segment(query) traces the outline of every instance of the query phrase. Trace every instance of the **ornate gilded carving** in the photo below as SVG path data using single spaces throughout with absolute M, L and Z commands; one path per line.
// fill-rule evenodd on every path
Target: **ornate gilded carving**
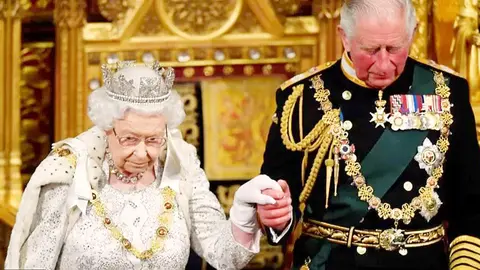
M 100 53 L 92 52 L 93 53 L 88 53 L 88 64 L 91 65 L 100 65 L 101 62 L 100 57 Z
M 343 46 L 340 40 L 337 36 L 337 30 L 336 28 L 339 23 L 340 12 L 343 2 L 344 1 L 328 0 L 313 0 L 313 12 L 317 19 L 319 24 L 317 30 L 319 43 L 317 49 L 319 64 L 337 60 L 343 52 Z
M 98 0 L 98 7 L 101 15 L 106 19 L 110 21 L 116 21 L 121 20 L 124 18 L 125 14 L 128 10 L 130 8 L 134 7 L 134 2 L 130 0 Z
M 414 41 L 411 48 L 410 55 L 420 58 L 427 59 L 429 58 L 428 51 L 429 42 L 430 36 L 429 13 L 430 9 L 430 1 L 426 0 L 412 0 L 415 7 L 418 20 L 418 25 L 417 32 L 415 36 Z
M 21 17 L 24 13 L 26 11 L 31 8 L 31 4 L 29 0 L 3 0 L 1 1 L 0 2 L 0 19 L 5 18 L 17 18 Z
M 467 78 L 471 89 L 472 103 L 480 103 L 480 45 L 479 22 L 479 6 L 477 0 L 460 0 L 462 4 L 454 25 L 455 34 L 452 43 L 452 54 L 453 52 L 452 64 L 459 73 Z
M 342 4 L 342 1 L 330 0 L 313 0 L 313 6 L 314 14 L 316 14 L 317 18 L 321 20 L 324 19 L 330 20 L 339 18 Z
M 55 107 L 55 112 L 63 112 L 59 114 L 55 114 L 55 133 L 54 140 L 57 141 L 69 137 L 75 136 L 86 129 L 91 124 L 85 115 L 86 107 L 86 79 L 84 66 L 86 54 L 83 44 L 83 26 L 85 22 L 86 11 L 85 10 L 86 4 L 85 0 L 55 0 L 54 20 L 57 27 L 56 32 L 56 51 L 55 55 L 56 61 L 56 76 L 63 79 L 55 81 L 55 94 L 56 98 Z
M 86 0 L 55 0 L 55 4 L 54 19 L 56 25 L 61 28 L 65 27 L 72 28 L 76 28 L 80 27 L 85 23 L 86 17 Z
M 271 0 L 271 2 L 277 14 L 286 16 L 293 15 L 298 12 L 299 9 L 301 5 L 302 0 Z
M 158 0 L 157 6 L 160 17 L 165 23 L 171 31 L 180 36 L 190 39 L 210 39 L 218 36 L 229 30 L 237 20 L 240 14 L 243 4 L 243 0 L 219 0 L 215 1 L 193 0 Z
M 20 85 L 21 89 L 21 133 L 20 138 L 22 157 L 22 164 L 21 171 L 24 185 L 40 162 L 50 152 L 50 146 L 53 141 L 51 134 L 53 121 L 52 120 L 53 115 L 51 110 L 53 98 L 53 88 L 52 84 L 53 76 L 53 72 L 51 68 L 53 63 L 53 43 L 42 43 L 38 44 L 29 44 L 22 50 L 21 65 L 21 81 Z
M 456 17 L 458 13 L 460 5 L 460 0 L 433 0 L 433 18 L 432 23 L 435 49 L 436 62 L 443 65 L 451 66 L 452 56 L 450 52 L 451 42 L 454 37 L 453 25 Z
M 248 5 L 245 5 L 244 10 L 241 15 L 240 17 L 232 28 L 229 32 L 229 34 L 233 34 L 258 33 L 264 32 L 264 31 L 261 25 L 255 15 L 252 11 Z
M 36 0 L 35 7 L 39 9 L 44 9 L 53 1 L 51 0 L 38 0 L 37 2 Z
M 170 35 L 170 33 L 163 27 L 161 22 L 155 10 L 156 9 L 151 9 L 145 16 L 142 23 L 141 23 L 137 33 L 136 32 L 136 36 L 144 36 L 165 35 Z
M 185 140 L 189 143 L 199 148 L 200 143 L 199 139 L 200 137 L 199 116 L 198 109 L 199 111 L 199 102 L 195 90 L 195 85 L 191 83 L 187 84 L 178 84 L 175 88 L 181 96 L 184 104 L 184 108 L 186 115 L 184 122 L 179 127 Z

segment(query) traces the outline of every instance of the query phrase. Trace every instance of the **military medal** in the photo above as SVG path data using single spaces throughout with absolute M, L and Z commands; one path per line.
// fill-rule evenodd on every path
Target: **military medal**
M 403 130 L 407 128 L 408 122 L 408 118 L 400 113 L 401 112 L 396 112 L 390 116 L 388 120 L 390 122 L 392 130 L 396 131 L 399 130 Z
M 450 106 L 448 100 L 446 101 L 437 95 L 390 95 L 391 115 L 388 120 L 388 121 L 394 131 L 401 130 L 410 130 L 414 129 L 423 130 L 440 130 L 443 126 L 440 116 L 444 110 Z
M 386 101 L 382 99 L 383 95 L 383 90 L 380 90 L 378 94 L 378 99 L 375 103 L 376 107 L 376 112 L 374 113 L 370 113 L 372 117 L 371 121 L 369 122 L 373 122 L 377 125 L 375 125 L 376 128 L 380 126 L 384 127 L 385 129 L 385 124 L 388 120 L 389 113 L 385 113 L 385 109 Z

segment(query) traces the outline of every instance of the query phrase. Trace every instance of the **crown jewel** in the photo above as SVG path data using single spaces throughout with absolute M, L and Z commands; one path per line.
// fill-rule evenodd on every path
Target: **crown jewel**
M 138 64 L 134 61 L 119 61 L 113 64 L 102 64 L 102 73 L 107 95 L 111 98 L 120 101 L 132 103 L 159 103 L 165 101 L 170 95 L 175 78 L 174 69 L 161 67 L 157 61 L 150 63 Z

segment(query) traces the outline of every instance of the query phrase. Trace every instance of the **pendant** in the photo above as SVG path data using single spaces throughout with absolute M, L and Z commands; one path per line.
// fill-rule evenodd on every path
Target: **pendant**
M 386 230 L 382 231 L 379 235 L 379 246 L 388 251 L 393 251 L 397 250 L 402 249 L 405 244 L 406 239 L 405 232 L 402 230 L 394 228 L 393 228 Z
M 372 122 L 373 122 L 377 125 L 374 127 L 378 128 L 376 127 L 383 126 L 381 127 L 385 128 L 385 123 L 387 123 L 389 113 L 385 113 L 385 108 L 381 107 L 377 107 L 375 113 L 370 113 L 372 117 L 373 118 L 369 121 Z
M 416 154 L 414 158 L 419 164 L 420 169 L 424 169 L 428 175 L 432 176 L 432 171 L 440 165 L 444 159 L 444 155 L 440 151 L 437 145 L 432 144 L 432 143 L 427 137 L 424 141 L 422 146 L 418 146 L 417 149 L 418 153 Z
M 384 127 L 385 129 L 385 123 L 387 123 L 389 115 L 389 113 L 385 113 L 385 109 L 386 101 L 382 99 L 383 95 L 383 90 L 380 90 L 378 94 L 378 99 L 379 100 L 375 101 L 376 111 L 375 113 L 370 113 L 372 117 L 373 118 L 369 121 L 374 123 L 376 124 L 376 128 L 380 126 Z
M 442 204 L 443 204 L 439 197 L 439 195 L 434 191 L 429 189 L 422 192 L 421 197 L 421 202 L 420 215 L 425 218 L 425 219 L 428 223 L 438 212 Z

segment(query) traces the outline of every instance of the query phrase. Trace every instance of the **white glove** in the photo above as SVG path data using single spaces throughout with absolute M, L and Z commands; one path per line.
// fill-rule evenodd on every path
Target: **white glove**
M 230 219 L 232 223 L 245 232 L 253 234 L 258 228 L 256 216 L 256 204 L 266 205 L 267 204 L 275 204 L 276 202 L 274 198 L 263 194 L 261 192 L 266 189 L 272 189 L 282 191 L 282 189 L 280 185 L 269 177 L 265 175 L 259 175 L 242 185 L 236 192 L 234 196 L 233 206 L 230 211 Z

